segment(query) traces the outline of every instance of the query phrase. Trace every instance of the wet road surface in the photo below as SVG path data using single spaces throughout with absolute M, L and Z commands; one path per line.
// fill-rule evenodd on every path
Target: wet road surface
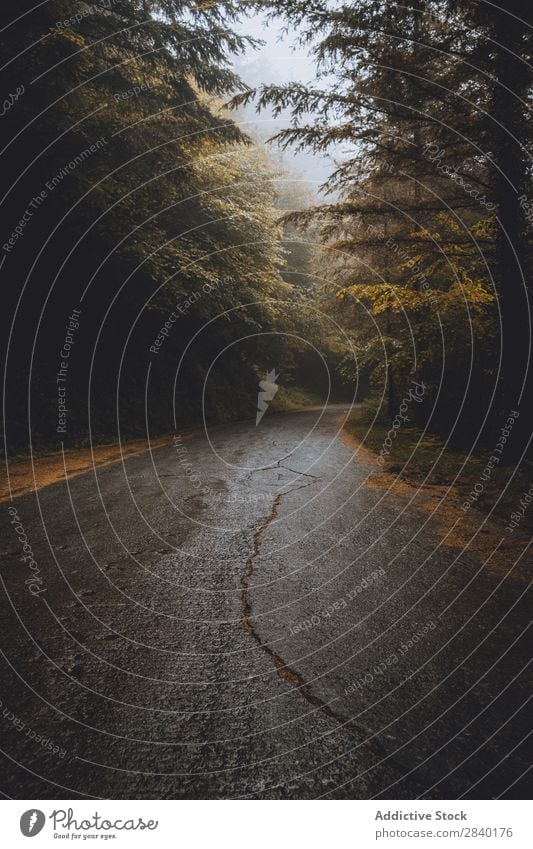
M 402 496 L 371 485 L 376 465 L 342 434 L 342 407 L 264 417 L 257 428 L 254 421 L 216 427 L 108 467 L 45 488 L 2 505 L 2 649 L 0 681 L 3 792 L 19 798 L 451 798 L 524 797 L 528 780 L 531 676 L 525 623 L 530 620 L 523 569 L 502 563 L 443 544 L 437 521 L 417 503 L 417 489 Z M 36 566 L 23 561 L 14 522 L 24 529 Z

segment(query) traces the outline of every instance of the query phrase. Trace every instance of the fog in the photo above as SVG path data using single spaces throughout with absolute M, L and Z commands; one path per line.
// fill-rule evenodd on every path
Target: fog
M 307 48 L 300 45 L 298 31 L 285 32 L 285 23 L 282 19 L 267 20 L 266 15 L 258 13 L 251 18 L 242 20 L 235 28 L 239 33 L 246 34 L 263 41 L 264 45 L 256 49 L 251 47 L 242 55 L 233 59 L 233 68 L 246 84 L 253 88 L 262 84 L 280 84 L 292 81 L 308 84 L 315 80 L 315 64 Z M 282 153 L 282 162 L 290 168 L 302 173 L 312 190 L 316 193 L 333 168 L 332 159 L 328 156 L 318 156 L 306 151 L 296 152 L 290 147 Z M 286 111 L 275 119 L 270 109 L 264 109 L 258 115 L 254 102 L 245 107 L 238 110 L 237 119 L 243 122 L 242 127 L 248 130 L 265 142 L 280 130 L 290 125 L 290 114 Z M 270 151 L 280 152 L 276 144 L 269 144 Z M 313 121 L 313 114 L 308 119 Z

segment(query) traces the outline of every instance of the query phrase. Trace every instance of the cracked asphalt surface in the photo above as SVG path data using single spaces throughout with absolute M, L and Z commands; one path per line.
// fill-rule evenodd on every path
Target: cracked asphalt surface
M 484 563 L 482 558 L 442 544 L 435 520 L 417 504 L 417 490 L 404 499 L 367 484 L 375 470 L 366 452 L 357 452 L 340 431 L 345 408 L 336 407 L 265 417 L 257 428 L 254 421 L 221 426 L 16 499 L 2 508 L 2 648 L 0 686 L 2 791 L 13 798 L 456 798 L 527 797 L 531 690 L 530 653 L 524 626 L 530 619 L 524 574 Z M 15 508 L 42 574 L 44 591 L 34 598 L 25 583 L 28 574 L 7 508 Z

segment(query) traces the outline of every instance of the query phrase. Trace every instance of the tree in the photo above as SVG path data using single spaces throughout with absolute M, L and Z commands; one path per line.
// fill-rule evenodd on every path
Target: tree
M 22 84 L 25 93 L 7 114 L 3 186 L 7 243 L 4 271 L 9 275 L 13 314 L 19 298 L 8 360 L 9 416 L 15 425 L 8 438 L 23 442 L 28 397 L 33 438 L 49 443 L 56 435 L 56 373 L 68 314 L 81 305 L 80 327 L 68 374 L 69 433 L 73 440 L 85 436 L 89 420 L 93 436 L 109 438 L 117 427 L 117 399 L 122 433 L 139 433 L 146 427 L 145 392 L 149 386 L 149 423 L 152 430 L 170 430 L 174 408 L 182 424 L 201 417 L 203 380 L 219 349 L 244 335 L 284 325 L 289 320 L 292 289 L 281 278 L 280 228 L 276 223 L 274 175 L 229 117 L 220 113 L 220 98 L 240 85 L 228 66 L 228 57 L 248 42 L 230 29 L 238 7 L 230 2 L 106 2 L 90 4 L 51 0 L 14 19 L 3 32 L 4 90 L 13 91 Z M 252 344 L 232 347 L 229 374 L 215 367 L 206 402 L 213 417 L 237 417 L 255 405 L 256 390 Z M 219 312 L 224 316 L 210 327 L 173 396 L 175 366 L 191 338 Z M 159 348 L 153 344 L 172 311 L 180 317 Z M 241 391 L 231 391 L 236 380 Z
M 435 311 L 453 295 L 457 298 L 455 316 L 472 329 L 471 299 L 483 313 L 482 327 L 488 319 L 495 328 L 500 307 L 504 315 L 504 386 L 508 405 L 517 398 L 518 364 L 523 375 L 528 359 L 525 332 L 513 352 L 511 329 L 520 310 L 524 329 L 530 312 L 522 288 L 519 302 L 516 273 L 509 281 L 510 244 L 498 219 L 502 212 L 514 236 L 519 236 L 516 196 L 508 191 L 506 169 L 513 155 L 507 139 L 512 125 L 519 140 L 518 164 L 525 162 L 527 116 L 525 106 L 530 35 L 523 23 L 515 22 L 498 48 L 493 40 L 507 13 L 476 12 L 471 5 L 423 0 L 403 6 L 369 0 L 333 7 L 319 0 L 307 4 L 296 0 L 274 0 L 262 5 L 287 17 L 316 55 L 319 72 L 315 87 L 292 83 L 242 93 L 234 99 L 237 105 L 256 97 L 258 110 L 269 104 L 277 111 L 292 109 L 293 126 L 279 133 L 276 141 L 322 152 L 341 143 L 346 153 L 325 187 L 336 194 L 334 202 L 291 215 L 291 221 L 321 220 L 327 251 L 339 254 L 334 267 L 343 293 L 362 280 L 368 300 L 374 300 L 374 311 L 383 317 L 382 374 L 388 379 L 389 415 L 396 402 L 395 380 L 409 378 L 405 355 L 411 341 L 427 337 L 417 320 L 441 319 Z M 465 345 L 452 370 L 437 374 L 440 408 L 433 412 L 434 420 L 452 420 L 475 437 L 492 402 L 499 356 L 496 333 L 484 334 L 492 343 L 479 345 L 475 333 L 462 333 L 451 322 L 448 339 L 434 340 L 432 355 L 437 363 L 443 345 L 458 352 L 457 339 Z M 517 58 L 506 69 L 508 88 L 488 70 L 491 62 L 513 50 Z M 483 397 L 488 403 L 487 409 L 480 408 L 477 388 L 472 391 L 470 366 L 483 358 Z M 424 359 L 411 344 L 410 367 L 421 370 Z M 502 129 L 495 133 L 491 108 L 500 114 Z M 401 304 L 407 321 L 399 324 L 395 299 Z M 360 272 L 361 260 L 376 271 L 372 276 Z M 495 409 L 503 413 L 502 393 Z M 526 238 L 521 249 L 525 264 Z M 396 262 L 401 247 L 403 262 Z M 426 298 L 426 310 L 418 309 Z

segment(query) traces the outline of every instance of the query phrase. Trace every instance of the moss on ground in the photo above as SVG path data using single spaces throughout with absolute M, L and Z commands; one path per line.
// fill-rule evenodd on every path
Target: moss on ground
M 473 493 L 472 507 L 486 511 L 493 509 L 501 517 L 507 521 L 533 483 L 533 463 L 524 460 L 517 468 L 502 461 L 491 470 L 486 467 L 493 452 L 486 450 L 479 450 L 469 454 L 450 449 L 443 438 L 423 431 L 417 427 L 403 425 L 395 431 L 389 454 L 384 458 L 383 469 L 419 485 L 423 481 L 431 485 L 454 486 L 464 503 Z M 370 423 L 368 411 L 364 407 L 349 415 L 344 428 L 367 448 L 379 455 L 391 426 L 388 422 Z M 523 526 L 533 526 L 533 502 L 523 518 Z

